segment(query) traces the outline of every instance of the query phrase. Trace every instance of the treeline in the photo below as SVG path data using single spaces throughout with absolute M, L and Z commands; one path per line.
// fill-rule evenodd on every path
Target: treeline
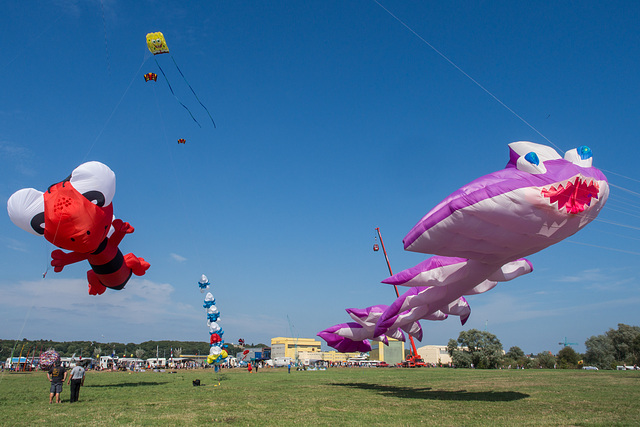
M 609 329 L 605 334 L 590 337 L 585 343 L 587 350 L 584 355 L 585 361 L 597 366 L 602 369 L 615 368 L 615 366 L 626 364 L 627 366 L 640 365 L 640 327 L 623 324 L 619 324 L 617 329 Z
M 519 347 L 513 346 L 504 354 L 502 345 L 497 337 L 493 334 L 475 329 L 461 332 L 457 340 L 450 338 L 447 349 L 453 363 L 456 367 L 467 368 L 471 367 L 488 369 L 503 368 L 550 368 L 572 369 L 588 366 L 595 366 L 601 369 L 614 369 L 618 366 L 625 365 L 629 366 L 640 365 L 640 327 L 618 324 L 618 329 L 610 329 L 605 334 L 590 337 L 585 343 L 587 350 L 583 355 L 567 345 L 555 354 L 550 351 L 546 351 L 536 354 L 527 354 Z
M 78 357 L 94 357 L 114 354 L 120 357 L 137 357 L 145 359 L 158 356 L 170 358 L 173 348 L 173 356 L 178 357 L 182 355 L 204 355 L 209 354 L 210 344 L 206 342 L 180 341 L 147 341 L 140 343 L 128 343 L 85 341 L 70 341 L 60 342 L 49 340 L 31 340 L 23 339 L 22 341 L 10 340 L 0 340 L 0 360 L 3 361 L 12 356 L 14 357 L 31 355 L 35 353 L 36 357 L 43 351 L 54 349 L 63 357 L 70 357 L 74 355 Z M 232 355 L 242 351 L 242 347 L 228 344 L 227 352 Z M 246 347 L 267 347 L 263 344 L 251 344 Z

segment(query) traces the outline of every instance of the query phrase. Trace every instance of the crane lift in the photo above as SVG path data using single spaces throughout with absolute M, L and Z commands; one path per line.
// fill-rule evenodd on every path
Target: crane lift
M 403 367 L 408 367 L 412 368 L 417 367 L 427 367 L 424 361 L 417 352 L 413 337 L 408 334 L 411 346 L 408 354 L 405 359 L 400 365 Z M 390 275 L 393 275 L 389 260 L 381 235 L 380 229 L 376 227 L 377 236 L 380 240 L 380 246 L 382 247 L 385 258 Z M 378 243 L 374 243 L 373 250 L 377 252 L 379 249 Z M 397 297 L 399 297 L 399 293 L 396 285 L 393 285 Z
M 578 343 L 574 343 L 568 342 L 566 337 L 565 336 L 564 342 L 559 342 L 558 345 L 562 345 L 564 347 L 575 345 L 578 345 Z

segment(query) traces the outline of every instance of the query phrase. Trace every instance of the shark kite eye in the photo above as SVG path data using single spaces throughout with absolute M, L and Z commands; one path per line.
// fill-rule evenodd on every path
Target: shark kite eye
M 526 160 L 530 163 L 535 165 L 538 166 L 540 162 L 539 159 L 538 155 L 534 152 L 530 152 L 524 156 L 525 160 Z
M 572 149 L 566 152 L 564 156 L 564 159 L 578 166 L 583 167 L 591 167 L 593 159 L 591 150 L 588 146 L 584 146 L 584 145 L 577 148 Z
M 582 145 L 584 146 L 579 146 L 577 150 L 579 155 L 582 160 L 586 160 L 592 157 L 592 153 L 591 149 L 587 146 Z
M 516 166 L 518 170 L 532 174 L 541 174 L 546 173 L 546 168 L 537 153 L 532 151 L 518 158 Z

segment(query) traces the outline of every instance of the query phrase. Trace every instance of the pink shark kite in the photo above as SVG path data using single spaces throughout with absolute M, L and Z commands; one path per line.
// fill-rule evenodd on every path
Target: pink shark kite
M 385 279 L 383 283 L 412 287 L 376 317 L 376 324 L 368 338 L 387 336 L 389 332 L 403 330 L 421 341 L 422 331 L 418 321 L 422 319 L 439 320 L 449 315 L 459 315 L 463 325 L 470 315 L 470 307 L 464 296 L 486 292 L 496 286 L 498 282 L 507 281 L 533 271 L 531 263 L 523 257 L 536 253 L 576 233 L 597 217 L 607 200 L 609 192 L 608 181 L 601 171 L 592 166 L 592 152 L 586 145 L 566 152 L 563 159 L 552 147 L 524 141 L 509 143 L 510 159 L 505 169 L 483 176 L 462 187 L 437 205 L 414 226 L 403 240 L 405 250 L 436 255 L 417 265 Z M 347 338 L 337 329 L 332 337 L 332 343 Z M 359 339 L 365 334 L 351 335 Z

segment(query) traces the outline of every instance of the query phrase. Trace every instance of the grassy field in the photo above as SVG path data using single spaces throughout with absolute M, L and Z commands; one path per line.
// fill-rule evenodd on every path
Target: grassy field
M 285 368 L 259 370 L 258 374 L 236 369 L 216 374 L 211 369 L 190 371 L 125 373 L 117 372 L 88 372 L 78 403 L 69 404 L 69 387 L 65 385 L 62 395 L 63 403 L 50 405 L 48 401 L 49 384 L 44 373 L 0 373 L 0 425 L 30 425 L 43 422 L 52 425 L 114 425 L 201 425 L 212 423 L 247 425 L 453 425 L 640 425 L 640 371 L 520 370 L 475 370 L 372 368 L 337 368 L 324 371 L 292 371 L 290 375 Z M 202 387 L 191 386 L 193 379 L 201 379 Z

